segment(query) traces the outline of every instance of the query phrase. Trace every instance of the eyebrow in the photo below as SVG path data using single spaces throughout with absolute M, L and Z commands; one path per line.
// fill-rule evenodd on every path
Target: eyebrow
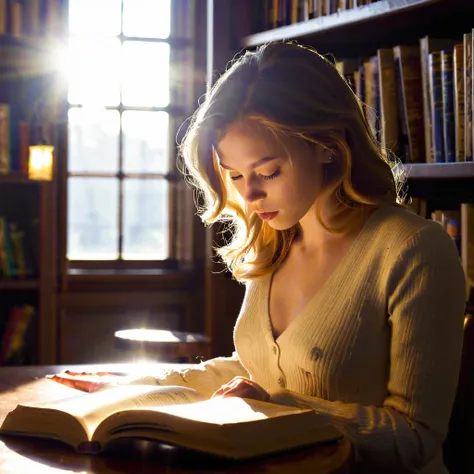
M 252 170 L 269 162 L 277 159 L 280 157 L 274 156 L 267 156 L 269 157 L 264 157 L 253 163 L 250 167 Z M 230 167 L 226 165 L 221 161 L 219 163 L 221 167 L 227 170 L 231 171 L 235 171 Z

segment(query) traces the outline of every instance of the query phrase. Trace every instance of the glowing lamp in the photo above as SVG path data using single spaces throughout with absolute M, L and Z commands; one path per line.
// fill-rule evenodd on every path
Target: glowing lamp
M 28 174 L 28 179 L 34 180 L 51 181 L 53 176 L 53 157 L 54 147 L 49 145 L 35 145 L 29 147 Z

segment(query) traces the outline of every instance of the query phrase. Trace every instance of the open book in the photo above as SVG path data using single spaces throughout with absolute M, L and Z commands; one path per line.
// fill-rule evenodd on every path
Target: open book
M 232 459 L 245 459 L 312 444 L 337 440 L 342 436 L 336 429 L 326 424 L 314 411 L 235 397 L 206 399 L 193 389 L 174 386 L 126 385 L 91 393 L 81 393 L 64 400 L 34 405 L 19 405 L 8 414 L 0 429 L 0 434 L 53 438 L 69 444 L 78 451 L 90 453 L 101 452 L 110 441 L 122 438 L 138 438 L 154 440 Z

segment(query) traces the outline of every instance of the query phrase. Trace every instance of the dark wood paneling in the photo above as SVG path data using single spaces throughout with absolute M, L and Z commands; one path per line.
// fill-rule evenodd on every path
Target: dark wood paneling
M 121 329 L 142 328 L 173 330 L 183 330 L 188 327 L 188 323 L 192 309 L 192 295 L 188 292 L 167 290 L 154 292 L 144 291 L 138 292 L 84 291 L 65 294 L 58 300 L 61 308 L 59 326 L 60 355 L 59 359 L 61 363 L 72 363 L 109 362 L 129 360 L 137 355 L 123 350 L 115 341 L 114 332 Z

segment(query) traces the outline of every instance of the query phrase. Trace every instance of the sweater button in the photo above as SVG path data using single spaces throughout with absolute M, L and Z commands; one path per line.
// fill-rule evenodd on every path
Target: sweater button
M 311 359 L 315 361 L 320 359 L 322 354 L 321 355 L 321 351 L 317 348 L 316 347 L 312 349 L 311 354 Z
M 277 347 L 275 346 L 273 346 L 272 350 L 273 348 L 273 354 L 276 355 L 277 353 Z
M 278 382 L 278 383 L 281 387 L 285 387 L 285 382 L 283 377 L 279 377 Z

